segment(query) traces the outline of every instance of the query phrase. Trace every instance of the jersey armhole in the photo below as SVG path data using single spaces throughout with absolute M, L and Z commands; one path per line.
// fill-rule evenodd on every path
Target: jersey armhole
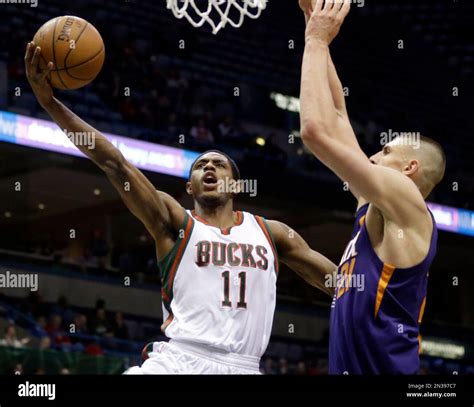
M 162 285 L 162 295 L 165 306 L 168 309 L 172 299 L 172 290 L 177 268 L 178 268 L 193 230 L 194 226 L 194 220 L 185 210 L 185 215 L 182 227 L 180 228 L 178 238 L 172 248 L 162 259 L 157 261 L 160 272 L 160 276 Z
M 255 218 L 258 224 L 262 230 L 270 245 L 272 249 L 275 260 L 275 271 L 278 276 L 279 270 L 279 258 L 278 253 L 273 237 L 271 230 L 268 225 L 265 219 L 259 216 L 255 216 Z

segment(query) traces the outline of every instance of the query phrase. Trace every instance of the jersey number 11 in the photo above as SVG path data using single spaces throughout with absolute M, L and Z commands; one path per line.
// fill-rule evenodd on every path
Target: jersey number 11
M 237 308 L 247 308 L 247 303 L 245 302 L 246 284 L 246 272 L 243 271 L 238 274 L 240 281 L 240 285 L 239 300 L 237 304 Z M 232 307 L 232 303 L 230 299 L 230 271 L 223 271 L 222 275 L 224 282 L 224 299 L 221 306 Z

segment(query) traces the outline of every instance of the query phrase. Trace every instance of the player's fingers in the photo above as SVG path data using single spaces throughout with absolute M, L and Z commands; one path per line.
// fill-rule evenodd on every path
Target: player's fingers
M 344 0 L 344 1 L 340 10 L 340 17 L 343 19 L 347 16 L 350 10 L 351 6 L 351 0 Z
M 29 64 L 31 61 L 31 60 L 33 53 L 33 47 L 31 42 L 30 41 L 27 45 L 25 55 L 25 63 Z
M 33 72 L 37 72 L 38 68 L 39 60 L 41 52 L 41 48 L 40 47 L 36 47 L 32 58 L 31 61 L 31 66 L 33 70 Z
M 331 11 L 331 14 L 336 15 L 338 15 L 339 14 L 341 10 L 344 5 L 345 0 L 332 0 L 334 1 L 334 5 Z
M 341 0 L 326 0 L 326 7 L 328 14 L 337 14 L 337 12 L 339 8 L 339 1 Z
M 34 45 L 33 43 L 29 43 L 27 47 L 26 53 L 25 56 L 25 68 L 27 77 L 32 77 L 34 73 L 32 69 L 31 61 L 33 57 L 34 51 Z
M 325 3 L 324 9 L 328 14 L 332 14 L 338 11 L 336 9 L 337 5 L 336 4 L 337 0 L 326 0 Z
M 314 12 L 320 12 L 322 9 L 324 4 L 324 0 L 316 0 L 315 4 L 314 5 Z
M 54 67 L 54 63 L 53 62 L 49 62 L 46 68 L 42 73 L 40 76 L 40 80 L 44 80 L 50 73 Z

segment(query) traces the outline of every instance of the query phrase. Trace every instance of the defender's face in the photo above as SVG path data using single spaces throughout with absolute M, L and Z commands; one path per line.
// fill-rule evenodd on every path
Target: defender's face
M 403 172 L 406 164 L 406 155 L 405 146 L 401 145 L 401 143 L 396 140 L 391 142 L 384 145 L 381 151 L 370 157 L 370 160 L 373 164 L 391 168 L 401 172 Z
M 191 178 L 187 185 L 187 192 L 197 200 L 205 204 L 222 204 L 232 197 L 231 193 L 226 192 L 226 180 L 232 180 L 233 176 L 231 164 L 226 157 L 218 153 L 211 152 L 202 156 L 194 165 L 191 174 Z

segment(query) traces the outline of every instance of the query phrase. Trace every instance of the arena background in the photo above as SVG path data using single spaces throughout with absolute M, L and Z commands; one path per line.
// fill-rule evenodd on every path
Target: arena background
M 52 17 L 69 14 L 86 18 L 102 33 L 106 46 L 106 62 L 100 76 L 85 89 L 55 94 L 81 117 L 106 134 L 127 137 L 121 141 L 157 188 L 168 192 L 189 208 L 192 203 L 184 191 L 187 168 L 194 153 L 216 146 L 235 158 L 245 179 L 258 180 L 256 196 L 245 194 L 237 199 L 237 208 L 287 223 L 307 239 L 311 246 L 337 263 L 351 232 L 355 203 L 339 181 L 303 148 L 299 135 L 298 97 L 301 61 L 304 44 L 304 19 L 296 1 L 271 0 L 259 20 L 247 20 L 240 29 L 227 27 L 215 36 L 206 28 L 195 29 L 186 22 L 175 18 L 162 1 L 40 0 L 36 9 L 26 4 L 0 4 L 0 239 L 0 273 L 19 272 L 38 273 L 38 292 L 27 288 L 0 288 L 0 373 L 69 374 L 89 373 L 118 374 L 131 365 L 139 363 L 142 346 L 151 340 L 162 340 L 160 284 L 152 241 L 140 223 L 129 213 L 106 178 L 91 161 L 78 157 L 52 123 L 36 102 L 26 80 L 23 61 L 25 47 L 39 27 Z M 426 310 L 421 330 L 423 337 L 421 373 L 474 373 L 473 235 L 474 227 L 472 88 L 474 45 L 467 33 L 474 16 L 474 4 L 466 1 L 429 0 L 376 2 L 368 0 L 362 8 L 355 5 L 332 49 L 333 58 L 347 92 L 349 113 L 361 145 L 368 155 L 378 151 L 383 134 L 417 130 L 438 140 L 447 151 L 447 173 L 443 183 L 430 198 L 440 230 L 439 251 L 431 271 Z M 279 276 L 277 308 L 271 342 L 262 361 L 262 371 L 269 374 L 327 374 L 329 298 L 301 281 L 293 272 L 283 267 Z M 145 151 L 157 153 L 149 162 L 142 157 Z

